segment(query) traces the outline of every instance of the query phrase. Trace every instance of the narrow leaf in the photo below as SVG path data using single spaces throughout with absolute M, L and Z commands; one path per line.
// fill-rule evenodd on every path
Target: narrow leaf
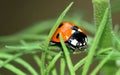
M 74 71 L 72 62 L 70 56 L 69 52 L 62 38 L 62 35 L 60 33 L 60 38 L 59 36 L 61 44 L 65 55 L 65 58 L 67 62 L 68 68 L 70 72 L 71 75 L 75 75 L 75 71 Z
M 65 67 L 66 63 L 65 62 L 65 58 L 61 58 L 60 65 L 60 75 L 65 75 Z
M 24 60 L 20 58 L 17 58 L 15 57 L 15 59 L 13 59 L 14 58 L 14 56 L 10 54 L 7 54 L 7 53 L 2 53 L 0 54 L 0 58 L 5 58 L 5 59 L 8 59 L 9 61 L 5 61 L 5 62 L 3 62 L 3 64 L 0 64 L 1 67 L 5 67 L 6 65 L 9 64 L 10 61 L 11 61 L 12 58 L 12 61 L 14 61 L 18 63 L 24 67 L 33 75 L 38 75 L 35 69 L 27 62 Z M 10 59 L 10 60 L 9 59 Z
M 50 40 L 55 31 L 58 27 L 59 25 L 62 21 L 64 17 L 70 8 L 73 4 L 73 3 L 72 1 L 69 5 L 68 7 L 67 5 L 67 7 L 61 14 L 58 18 L 58 19 L 52 28 L 50 32 L 48 37 L 45 42 L 46 47 L 48 47 Z
M 86 59 L 86 57 L 84 58 L 78 62 L 76 64 L 74 67 L 75 72 L 78 68 L 79 68 L 85 63 Z
M 22 71 L 18 68 L 17 69 L 14 65 L 8 64 L 7 64 L 3 67 L 11 71 L 17 75 L 28 75 Z M 4 62 L 0 60 L 1 65 L 3 62 L 4 64 Z
M 49 64 L 47 68 L 46 69 L 48 75 L 51 69 L 52 69 L 55 64 L 55 63 L 61 55 L 61 51 L 59 54 L 58 52 L 58 56 L 57 54 Z
M 110 0 L 91 0 L 93 1 L 94 13 L 94 20 L 97 30 L 100 25 L 101 21 L 102 21 L 104 16 L 104 12 L 106 11 L 106 8 L 108 8 L 108 15 L 106 25 L 104 28 L 104 33 L 102 33 L 102 37 L 100 39 L 99 45 L 98 43 L 99 48 L 107 48 L 113 46 L 113 40 L 111 32 L 112 30 L 112 24 L 111 11 Z
M 110 58 L 113 52 L 112 52 L 104 58 L 93 71 L 91 74 L 92 75 L 96 75 L 97 73 L 102 67 Z
M 83 69 L 82 75 L 86 75 L 90 66 L 92 60 L 95 52 L 95 48 L 96 49 L 99 42 L 102 34 L 104 30 L 108 17 L 108 9 L 106 9 L 104 16 L 101 22 L 97 32 L 93 41 L 93 42 L 92 46 L 91 46 L 88 54 L 86 60 L 86 62 Z

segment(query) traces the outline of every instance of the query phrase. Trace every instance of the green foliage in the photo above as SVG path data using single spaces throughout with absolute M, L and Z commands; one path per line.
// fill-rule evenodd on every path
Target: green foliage
M 102 35 L 99 46 L 101 48 L 105 48 L 109 47 L 113 45 L 113 43 L 112 38 L 113 40 L 112 36 L 111 31 L 112 33 L 111 29 L 112 31 L 112 26 L 111 15 L 110 2 L 110 0 L 93 0 L 94 15 L 94 18 L 95 24 L 98 30 L 98 26 L 99 27 L 101 22 L 103 18 L 104 13 L 107 7 L 109 12 L 108 13 L 108 18 L 104 29 L 104 33 L 102 33 L 103 37 Z M 108 40 L 109 38 L 109 42 Z
M 9 36 L 1 36 L 0 39 L 1 46 L 0 51 L 0 69 L 5 69 L 12 72 L 13 73 L 19 75 L 28 75 L 26 74 L 35 75 L 83 75 L 87 75 L 89 71 L 91 75 L 97 75 L 98 71 L 102 75 L 119 75 L 120 71 L 120 62 L 117 62 L 117 65 L 116 61 L 120 60 L 120 35 L 119 26 L 115 26 L 113 30 L 112 26 L 111 9 L 109 0 L 93 0 L 94 14 L 94 25 L 92 24 L 85 21 L 77 15 L 81 15 L 79 14 L 74 14 L 75 18 L 71 19 L 72 15 L 68 16 L 65 16 L 68 11 L 73 4 L 73 2 L 71 2 L 58 18 L 57 21 L 55 19 L 41 22 L 34 25 L 24 30 Z M 75 54 L 72 54 L 68 48 L 66 46 L 62 38 L 62 37 L 61 33 L 60 35 L 61 49 L 57 46 L 49 46 L 49 44 L 50 40 L 56 29 L 63 20 L 63 19 L 69 21 L 70 21 L 82 26 L 88 33 L 96 35 L 94 37 L 88 34 L 88 48 L 83 52 L 81 51 Z M 82 55 L 83 54 L 87 54 L 82 59 L 75 63 L 71 57 L 72 56 L 76 56 L 76 54 Z M 120 9 L 116 8 L 116 6 L 120 5 L 115 1 L 119 1 L 119 0 L 118 0 L 111 1 L 113 5 L 112 6 L 112 11 L 117 13 Z M 35 68 L 33 64 L 25 59 L 24 56 L 28 56 L 28 58 L 30 54 L 30 60 L 36 61 L 33 63 L 36 64 L 38 69 Z M 92 64 L 96 62 L 96 59 L 98 62 L 99 60 L 98 65 L 96 65 L 94 69 L 90 70 L 92 65 Z M 15 65 L 14 63 L 15 63 L 24 68 L 26 70 L 23 70 Z M 48 30 L 51 29 L 49 35 L 45 31 Z M 59 67 L 56 67 L 56 63 L 59 62 L 60 59 Z M 58 70 L 60 70 L 60 74 L 58 74 Z M 94 27 L 95 24 L 97 28 L 97 32 L 95 27 L 95 25 Z M 66 68 L 68 68 L 68 73 L 66 69 Z M 52 26 L 48 26 L 48 24 L 50 25 Z M 78 72 L 79 70 L 79 74 L 77 74 Z M 2 46 L 5 45 L 5 47 Z M 62 51 L 57 51 L 60 50 Z
M 71 75 L 75 75 L 75 72 L 73 67 L 72 60 L 71 60 L 69 52 L 66 46 L 65 45 L 64 41 L 63 41 L 61 33 L 60 34 L 60 40 L 63 50 L 67 64 Z
M 93 56 L 96 54 L 94 54 L 98 44 L 100 41 L 101 36 L 102 38 L 102 34 L 104 30 L 107 20 L 108 16 L 108 9 L 106 9 L 106 11 L 102 20 L 99 27 L 93 42 L 92 47 L 91 45 L 90 50 L 87 56 L 86 62 L 84 67 L 82 75 L 86 75 L 87 72 L 93 58 Z
M 48 38 L 47 37 L 45 44 L 46 42 L 46 47 L 48 47 L 50 40 L 55 31 L 58 27 L 59 25 L 62 21 L 65 15 L 70 8 L 72 6 L 73 2 L 62 12 L 64 13 L 61 13 L 61 14 L 53 27 L 50 32 Z

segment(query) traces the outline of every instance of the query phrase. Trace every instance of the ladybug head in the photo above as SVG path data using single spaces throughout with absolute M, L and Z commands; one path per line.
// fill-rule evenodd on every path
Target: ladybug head
M 75 31 L 71 36 L 66 43 L 67 43 L 68 46 L 74 50 L 77 49 L 81 50 L 82 49 L 86 48 L 87 42 L 87 36 L 83 33 L 79 31 Z

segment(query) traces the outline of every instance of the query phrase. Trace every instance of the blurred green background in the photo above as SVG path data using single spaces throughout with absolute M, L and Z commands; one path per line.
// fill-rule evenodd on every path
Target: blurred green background
M 84 12 L 85 17 L 85 21 L 86 20 L 90 22 L 94 21 L 93 20 L 93 13 L 92 15 L 93 10 L 92 5 L 92 1 L 90 0 L 0 0 L 0 36 L 5 35 L 11 34 L 19 31 L 26 28 L 35 23 L 41 21 L 51 19 L 58 17 L 58 16 L 71 1 L 74 1 L 75 2 L 70 11 L 70 13 L 74 11 L 78 10 L 82 12 Z M 120 17 L 119 13 L 115 13 L 115 15 L 113 12 L 112 16 L 113 14 L 113 23 L 116 24 L 120 24 Z

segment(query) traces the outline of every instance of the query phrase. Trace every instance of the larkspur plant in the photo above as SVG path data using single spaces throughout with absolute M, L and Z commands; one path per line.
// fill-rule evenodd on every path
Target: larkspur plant
M 71 2 L 58 18 L 57 21 L 55 19 L 41 22 L 36 24 L 33 26 L 15 34 L 8 36 L 1 36 L 0 39 L 0 43 L 5 44 L 5 47 L 0 48 L 0 69 L 5 69 L 14 73 L 14 74 L 21 75 L 28 75 L 26 74 L 33 75 L 81 75 L 87 75 L 88 73 L 91 75 L 97 75 L 99 71 L 100 75 L 118 75 L 120 74 L 120 70 L 119 65 L 120 67 L 120 62 L 118 62 L 120 59 L 120 39 L 119 26 L 117 25 L 113 28 L 112 22 L 110 2 L 109 0 L 92 0 L 94 11 L 94 24 L 91 24 L 83 20 L 82 18 L 78 17 L 79 14 L 75 14 L 78 16 L 73 15 L 77 18 L 71 19 L 70 20 L 69 16 L 65 16 L 66 14 L 73 4 L 73 2 Z M 60 38 L 61 48 L 60 48 L 56 46 L 49 46 L 49 43 L 52 36 L 59 25 L 63 20 L 67 20 L 78 24 L 85 25 L 81 27 L 83 27 L 90 33 L 95 35 L 94 37 L 88 34 L 88 38 L 89 42 L 88 43 L 88 47 L 86 51 L 78 53 L 79 54 L 81 54 L 85 52 L 87 55 L 78 61 L 77 63 L 73 64 L 73 61 L 70 55 L 71 53 L 69 49 L 66 46 L 62 38 L 62 37 L 61 33 L 59 37 Z M 112 13 L 116 13 L 120 11 L 119 4 L 120 0 L 113 0 L 115 1 L 111 1 L 112 5 Z M 31 60 L 36 64 L 38 69 L 35 68 L 33 64 L 30 64 L 30 61 L 26 61 L 26 59 L 22 58 L 26 55 L 30 55 L 31 56 Z M 91 66 L 96 60 L 99 61 L 97 65 L 93 68 L 95 69 L 90 70 Z M 19 66 L 23 67 L 26 71 L 23 70 L 12 63 L 11 62 L 17 63 Z M 42 33 L 47 30 L 51 28 L 49 35 L 45 33 Z M 57 68 L 55 64 L 57 62 L 60 61 L 60 66 L 57 70 L 58 66 Z M 49 24 L 50 25 L 55 25 L 53 26 L 45 26 Z M 66 71 L 66 66 L 68 69 L 68 71 Z M 58 70 L 59 70 L 60 70 L 60 74 L 59 74 Z M 75 56 L 77 54 L 72 54 Z M 63 51 L 58 51 L 58 50 L 62 50 Z

